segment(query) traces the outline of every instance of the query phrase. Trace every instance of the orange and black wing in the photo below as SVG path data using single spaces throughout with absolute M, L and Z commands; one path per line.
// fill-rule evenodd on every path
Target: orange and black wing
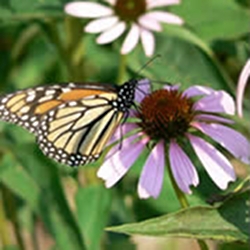
M 112 104 L 112 101 L 116 100 L 117 96 L 117 91 L 113 88 L 98 84 L 90 85 L 67 84 L 69 85 L 61 85 L 40 87 L 28 89 L 10 94 L 0 98 L 0 119 L 14 123 L 26 128 L 37 136 L 37 140 L 40 147 L 45 154 L 59 162 L 71 165 L 82 165 L 98 158 L 104 146 L 123 117 L 123 112 L 118 111 Z
M 111 136 L 123 117 L 123 113 L 115 109 L 110 102 L 111 98 L 115 98 L 115 94 L 108 93 L 104 93 L 95 96 L 94 98 L 86 98 L 76 101 L 71 101 L 61 105 L 44 116 L 41 121 L 41 125 L 38 131 L 37 137 L 39 146 L 46 155 L 62 163 L 73 166 L 82 165 L 86 164 L 98 158 L 103 150 L 103 148 Z
M 17 124 L 29 130 L 30 132 L 35 133 L 37 129 L 40 125 L 40 118 L 51 110 L 55 109 L 60 105 L 67 102 L 84 98 L 90 96 L 94 96 L 107 91 L 105 85 L 83 85 L 71 83 L 66 85 L 42 86 L 23 90 L 10 94 L 5 95 L 0 98 L 0 119 L 9 122 Z M 108 92 L 112 93 L 112 89 L 109 89 Z

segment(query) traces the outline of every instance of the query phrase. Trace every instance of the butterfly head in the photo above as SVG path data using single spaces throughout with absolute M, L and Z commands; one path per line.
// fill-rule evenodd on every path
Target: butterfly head
M 117 101 L 117 106 L 119 111 L 126 112 L 128 111 L 134 102 L 135 94 L 135 90 L 138 83 L 138 80 L 135 79 L 131 79 L 123 84 L 123 85 L 119 87 Z

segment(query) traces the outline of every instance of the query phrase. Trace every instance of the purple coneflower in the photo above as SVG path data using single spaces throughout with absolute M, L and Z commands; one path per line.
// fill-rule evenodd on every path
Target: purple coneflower
M 107 155 L 106 160 L 97 173 L 105 182 L 106 187 L 111 187 L 121 179 L 127 172 L 142 152 L 144 150 L 151 148 L 147 159 L 143 167 L 138 186 L 139 198 L 157 197 L 161 191 L 163 180 L 165 164 L 167 160 L 176 183 L 183 192 L 190 194 L 191 192 L 190 186 L 197 186 L 199 183 L 199 177 L 191 159 L 196 154 L 208 174 L 219 188 L 226 189 L 229 182 L 235 180 L 235 173 L 232 165 L 229 161 L 218 148 L 211 144 L 211 141 L 218 144 L 229 152 L 235 157 L 240 159 L 246 163 L 249 163 L 250 151 L 250 144 L 244 136 L 230 127 L 234 122 L 228 117 L 235 114 L 235 107 L 234 102 L 230 95 L 223 91 L 216 91 L 210 88 L 201 86 L 194 86 L 190 87 L 184 91 L 180 91 L 178 86 L 165 86 L 164 89 L 157 90 L 151 93 L 146 88 L 142 90 L 149 93 L 144 97 L 137 97 L 136 100 L 140 103 L 137 111 L 131 111 L 135 121 L 126 123 L 122 126 L 123 134 L 127 134 L 123 140 L 121 150 L 118 149 L 119 145 L 114 146 Z M 121 133 L 119 127 L 111 142 L 115 142 Z M 195 154 L 190 157 L 190 149 Z M 224 113 L 227 117 L 222 117 Z M 188 143 L 191 147 L 187 147 Z
M 83 18 L 97 18 L 89 23 L 85 26 L 85 32 L 92 33 L 101 33 L 97 40 L 97 44 L 106 44 L 115 40 L 128 30 L 128 32 L 121 48 L 121 54 L 127 54 L 132 51 L 141 39 L 142 44 L 146 55 L 149 56 L 153 55 L 155 46 L 153 31 L 158 32 L 162 30 L 161 23 L 166 23 L 179 25 L 183 24 L 183 20 L 179 17 L 169 12 L 157 10 L 152 10 L 155 8 L 179 4 L 181 0 L 103 0 L 107 3 L 104 5 L 94 2 L 86 2 L 80 1 L 69 3 L 65 6 L 65 12 L 70 15 Z

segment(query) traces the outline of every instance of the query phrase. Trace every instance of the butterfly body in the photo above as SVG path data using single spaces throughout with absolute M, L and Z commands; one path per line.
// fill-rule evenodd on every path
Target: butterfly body
M 45 155 L 61 163 L 73 166 L 84 165 L 99 158 L 104 147 L 121 121 L 129 110 L 134 102 L 135 90 L 139 80 L 131 80 L 118 87 L 105 84 L 78 84 L 72 83 L 64 85 L 60 85 L 37 87 L 19 91 L 0 97 L 0 119 L 19 125 L 27 129 L 36 136 L 39 146 Z

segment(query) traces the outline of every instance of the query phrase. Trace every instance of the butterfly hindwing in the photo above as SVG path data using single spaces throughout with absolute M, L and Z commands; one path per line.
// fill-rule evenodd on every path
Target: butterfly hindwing
M 77 101 L 71 101 L 58 106 L 56 109 L 52 110 L 42 118 L 40 127 L 37 134 L 38 143 L 42 151 L 48 156 L 62 163 L 67 164 L 72 166 L 83 165 L 99 158 L 104 146 L 123 117 L 123 113 L 113 108 L 111 100 L 116 96 L 112 93 L 104 93 L 92 99 L 87 97 Z

